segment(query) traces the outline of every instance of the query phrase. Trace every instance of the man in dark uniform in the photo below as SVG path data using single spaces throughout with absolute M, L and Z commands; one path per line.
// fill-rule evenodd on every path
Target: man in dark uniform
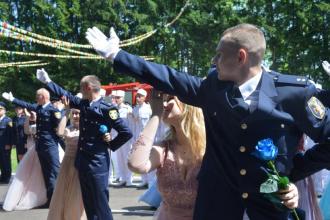
M 48 200 L 44 207 L 49 206 L 54 189 L 60 165 L 59 158 L 58 141 L 58 137 L 56 133 L 57 128 L 61 118 L 61 114 L 59 110 L 52 106 L 50 102 L 50 97 L 49 93 L 46 89 L 42 88 L 36 91 L 36 104 L 31 104 L 27 102 L 14 98 L 11 93 L 3 93 L 2 96 L 7 100 L 14 103 L 14 104 L 35 112 L 36 112 L 37 116 L 36 127 L 37 125 L 36 142 L 36 150 L 38 154 L 45 182 Z
M 131 75 L 139 80 L 149 83 L 157 89 L 179 97 L 183 102 L 203 108 L 207 137 L 206 151 L 198 178 L 199 185 L 194 212 L 194 220 L 212 220 L 216 219 L 237 220 L 242 218 L 245 208 L 250 219 L 257 220 L 273 219 L 278 220 L 290 219 L 290 212 L 277 210 L 275 206 L 260 193 L 260 186 L 268 177 L 266 172 L 267 168 L 266 163 L 251 154 L 260 140 L 271 138 L 280 151 L 274 163 L 281 175 L 289 175 L 293 167 L 293 159 L 296 154 L 299 140 L 304 132 L 316 142 L 323 143 L 307 151 L 305 159 L 312 168 L 304 168 L 291 175 L 291 181 L 295 181 L 308 175 L 307 170 L 323 168 L 330 168 L 330 156 L 323 161 L 312 161 L 321 152 L 329 155 L 330 151 L 329 143 L 330 135 L 329 112 L 316 97 L 318 92 L 314 85 L 309 83 L 306 77 L 285 75 L 279 73 L 263 71 L 261 65 L 266 47 L 265 39 L 261 30 L 254 25 L 242 24 L 225 30 L 218 45 L 213 61 L 216 66 L 216 71 L 210 72 L 207 78 L 203 79 L 179 72 L 167 66 L 148 62 L 119 49 L 119 40 L 112 28 L 110 38 L 105 37 L 103 33 L 95 27 L 87 31 L 86 38 L 98 53 L 105 58 L 113 62 L 115 71 Z M 288 196 L 279 196 L 284 205 L 290 208 L 297 207 L 297 201 L 293 200 L 296 192 L 290 183 Z
M 15 106 L 15 110 L 16 116 L 13 117 L 13 143 L 15 146 L 16 147 L 17 159 L 18 162 L 22 159 L 27 150 L 26 145 L 27 137 L 24 132 L 24 123 L 26 118 L 24 114 L 24 110 L 23 108 L 19 106 Z
M 13 131 L 12 126 L 13 128 L 13 126 L 11 118 L 7 117 L 6 114 L 6 107 L 4 103 L 0 101 L 0 168 L 1 172 L 0 183 L 9 183 L 11 176 L 11 154 Z
M 60 86 L 51 81 L 47 73 L 43 69 L 37 71 L 37 77 L 41 82 L 46 83 L 50 91 L 60 97 L 66 96 L 70 102 L 70 107 L 80 109 L 80 131 L 77 155 L 75 165 L 78 170 L 84 205 L 88 219 L 92 220 L 113 220 L 111 210 L 108 204 L 109 199 L 108 182 L 110 159 L 109 157 L 108 148 L 115 151 L 128 141 L 132 137 L 132 133 L 127 126 L 119 116 L 118 109 L 114 106 L 105 102 L 100 94 L 101 85 L 99 79 L 93 75 L 86 76 L 81 79 L 80 88 L 83 97 L 82 99 L 61 88 Z M 101 125 L 105 125 L 108 133 L 112 128 L 118 132 L 118 136 L 108 143 L 103 140 L 104 131 L 100 131 Z

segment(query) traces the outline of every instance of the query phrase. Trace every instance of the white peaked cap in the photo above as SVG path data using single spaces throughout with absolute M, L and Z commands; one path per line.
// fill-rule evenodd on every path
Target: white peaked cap
M 106 90 L 102 88 L 100 90 L 100 95 L 103 97 L 107 96 L 106 95 Z
M 111 95 L 112 96 L 117 96 L 117 90 L 112 90 Z
M 137 94 L 144 95 L 142 96 L 147 96 L 147 91 L 143 89 L 138 89 L 137 92 Z
M 117 90 L 116 93 L 115 97 L 116 96 L 123 97 L 125 96 L 125 91 L 121 90 Z

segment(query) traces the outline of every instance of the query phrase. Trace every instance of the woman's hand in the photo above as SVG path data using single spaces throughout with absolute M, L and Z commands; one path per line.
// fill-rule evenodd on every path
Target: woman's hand
M 65 96 L 63 96 L 62 95 L 61 100 L 66 110 L 70 109 L 70 103 L 69 99 Z
M 30 112 L 25 108 L 24 109 L 24 113 L 26 116 L 26 117 L 30 118 L 31 116 Z

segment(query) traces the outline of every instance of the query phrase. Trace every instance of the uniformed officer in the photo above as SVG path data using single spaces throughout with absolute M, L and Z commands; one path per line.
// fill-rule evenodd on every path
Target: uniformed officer
M 11 150 L 12 146 L 13 130 L 13 126 L 11 118 L 9 118 L 6 114 L 6 108 L 5 103 L 1 102 L 0 103 L 0 167 L 1 173 L 0 182 L 3 183 L 9 183 L 11 176 Z
M 132 143 L 132 139 L 131 141 L 126 142 L 122 147 L 115 152 L 114 151 L 115 162 L 117 163 L 116 168 L 117 174 L 116 172 L 116 177 L 119 178 L 119 182 L 113 182 L 112 185 L 117 186 L 121 186 L 125 185 L 128 186 L 132 186 L 132 172 L 128 169 L 127 162 L 127 157 L 131 148 Z M 122 120 L 126 123 L 131 130 L 134 130 L 133 125 L 132 114 L 132 110 L 131 106 L 125 103 L 125 91 L 121 90 L 117 90 L 116 92 L 115 90 L 114 96 L 115 102 L 119 111 L 119 115 Z
M 137 90 L 136 99 L 136 104 L 133 109 L 133 116 L 135 127 L 134 125 L 135 130 L 134 135 L 134 140 L 138 140 L 137 139 L 152 115 L 152 110 L 150 104 L 146 103 L 147 91 L 143 89 L 139 89 Z M 136 186 L 140 187 L 143 187 L 147 185 L 151 186 L 151 185 L 155 178 L 155 172 L 153 172 L 146 174 L 142 174 L 142 182 L 138 185 Z
M 43 206 L 48 207 L 51 200 L 60 166 L 58 146 L 58 137 L 56 133 L 57 128 L 61 118 L 61 114 L 59 110 L 54 107 L 50 102 L 50 94 L 46 89 L 42 88 L 36 91 L 36 99 L 37 103 L 33 104 L 20 100 L 14 97 L 11 92 L 8 93 L 6 92 L 1 95 L 7 100 L 17 105 L 27 109 L 31 111 L 35 111 L 37 115 L 37 119 L 36 124 L 37 128 L 36 139 L 36 149 L 39 159 L 41 165 L 42 171 L 44 177 L 46 188 L 48 202 Z
M 15 110 L 16 116 L 13 117 L 13 143 L 15 146 L 16 147 L 17 159 L 18 162 L 22 159 L 27 150 L 26 145 L 27 137 L 25 133 L 24 132 L 24 123 L 26 119 L 25 115 L 24 114 L 24 110 L 23 108 L 19 106 L 15 106 Z
M 279 220 L 290 219 L 290 212 L 277 210 L 274 205 L 259 192 L 260 186 L 267 178 L 266 163 L 251 155 L 259 141 L 270 137 L 279 149 L 279 154 L 275 161 L 276 166 L 281 175 L 289 175 L 293 165 L 293 158 L 297 150 L 298 142 L 304 132 L 315 141 L 324 145 L 316 146 L 307 151 L 301 161 L 309 161 L 312 169 L 319 169 L 313 166 L 312 160 L 322 151 L 329 155 L 330 150 L 328 142 L 330 138 L 329 112 L 316 97 L 318 92 L 314 85 L 309 83 L 306 77 L 285 75 L 274 72 L 269 73 L 262 70 L 261 64 L 266 48 L 265 38 L 261 30 L 254 25 L 246 24 L 241 24 L 226 30 L 222 35 L 213 60 L 216 65 L 216 70 L 203 79 L 180 72 L 166 66 L 146 61 L 119 49 L 119 39 L 112 28 L 110 38 L 106 38 L 103 33 L 96 28 L 88 29 L 86 38 L 98 53 L 105 58 L 113 62 L 115 71 L 131 75 L 150 84 L 156 88 L 170 94 L 178 96 L 183 102 L 203 108 L 207 137 L 207 147 L 199 175 L 199 184 L 194 213 L 194 220 L 211 220 L 221 218 L 231 220 L 241 219 L 245 208 L 250 219 L 257 220 L 274 219 Z M 292 193 L 286 198 L 280 196 L 286 206 L 290 208 L 297 207 L 297 202 L 292 200 L 297 189 L 291 184 L 288 190 Z M 306 176 L 305 168 L 291 175 L 292 182 Z M 329 168 L 330 157 L 324 158 L 322 168 Z M 299 165 L 304 166 L 304 162 Z
M 113 220 L 110 208 L 108 204 L 109 199 L 108 186 L 109 164 L 110 160 L 109 157 L 108 148 L 115 151 L 128 141 L 132 136 L 131 132 L 120 117 L 116 107 L 106 103 L 100 95 L 100 91 L 101 85 L 99 79 L 93 75 L 89 75 L 82 78 L 80 83 L 80 87 L 83 98 L 78 97 L 65 90 L 55 83 L 51 81 L 46 71 L 42 70 L 37 70 L 37 77 L 41 82 L 45 83 L 50 90 L 59 97 L 65 96 L 69 99 L 71 108 L 80 109 L 80 121 L 79 128 L 80 132 L 78 144 L 78 148 L 75 165 L 78 170 L 82 193 L 83 200 L 85 209 L 88 219 L 99 220 Z M 100 129 L 101 125 L 107 126 L 108 130 L 115 129 L 119 134 L 108 143 L 103 140 L 104 133 Z

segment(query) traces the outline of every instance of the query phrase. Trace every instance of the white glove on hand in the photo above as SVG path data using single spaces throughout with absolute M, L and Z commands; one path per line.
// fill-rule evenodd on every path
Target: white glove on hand
M 4 92 L 3 94 L 2 92 L 2 97 L 8 101 L 12 102 L 15 98 L 13 96 L 12 92 L 7 93 L 9 92 Z
M 88 28 L 87 32 L 86 33 L 86 38 L 99 55 L 100 55 L 106 59 L 113 61 L 115 57 L 120 50 L 119 45 L 120 40 L 111 26 L 110 31 L 110 38 L 108 38 L 96 27 L 92 27 L 94 28 Z
M 330 77 L 330 66 L 329 62 L 325 61 L 323 61 L 322 64 L 323 68 Z
M 36 76 L 38 80 L 45 84 L 51 82 L 51 79 L 49 77 L 47 72 L 42 68 L 43 69 L 37 69 L 37 71 Z

